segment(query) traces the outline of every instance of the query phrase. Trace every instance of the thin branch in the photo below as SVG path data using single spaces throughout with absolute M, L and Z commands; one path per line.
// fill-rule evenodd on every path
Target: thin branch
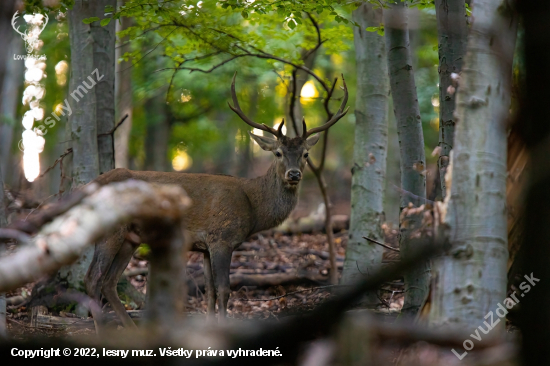
M 209 69 L 206 70 L 198 68 L 187 67 L 165 68 L 156 70 L 155 73 L 158 72 L 169 70 L 174 70 L 178 71 L 181 70 L 189 70 L 191 74 L 193 72 L 210 73 L 220 67 L 234 60 L 235 59 L 246 56 L 250 56 L 247 54 L 239 54 L 241 55 L 236 55 L 230 58 L 225 60 L 220 63 L 213 66 Z
M 290 99 L 290 117 L 294 131 L 295 135 L 298 136 L 298 128 L 295 114 L 294 113 L 295 105 L 296 101 L 297 85 L 297 70 L 295 67 L 292 72 L 292 87 Z
M 62 162 L 63 158 L 73 152 L 73 150 L 72 148 L 68 148 L 59 158 L 55 160 L 54 164 L 49 167 L 40 175 L 35 179 L 37 179 L 41 178 L 51 170 L 59 163 Z
M 322 40 L 321 37 L 321 33 L 319 25 L 311 15 L 311 14 L 306 12 L 306 13 L 314 27 L 315 27 L 317 34 L 317 43 L 315 47 L 307 52 L 303 57 L 304 61 L 306 59 L 312 54 L 319 49 L 326 40 Z
M 132 62 L 132 65 L 131 65 L 125 69 L 119 71 L 119 73 L 125 72 L 126 71 L 132 68 L 151 53 L 155 51 L 160 44 L 165 41 L 167 37 L 173 33 L 177 28 L 174 28 L 173 30 L 169 32 L 166 36 L 164 36 L 162 40 L 157 43 L 152 49 L 143 55 L 140 59 L 135 62 Z
M 391 250 L 398 252 L 400 252 L 400 250 L 399 248 L 395 248 L 387 244 L 382 243 L 373 239 L 366 237 L 362 237 L 366 240 L 384 247 Z
M 98 136 L 113 135 L 116 130 L 122 125 L 129 116 L 127 113 L 119 122 L 115 127 L 108 132 L 100 134 L 98 134 Z
M 289 91 L 290 93 L 290 88 L 285 81 L 283 77 L 284 76 L 282 76 L 278 73 L 276 69 L 271 70 L 277 75 L 282 82 L 285 87 L 286 87 L 288 93 Z
M 327 129 L 323 135 L 323 142 L 321 156 L 321 160 L 319 164 L 319 169 L 322 171 L 324 168 L 326 157 L 326 153 L 328 142 L 328 135 L 329 129 Z M 331 88 L 327 95 L 327 97 L 324 102 L 324 107 L 327 114 L 327 119 L 329 120 L 333 117 L 333 113 L 330 111 L 329 106 L 329 102 L 333 94 L 338 78 L 335 78 Z

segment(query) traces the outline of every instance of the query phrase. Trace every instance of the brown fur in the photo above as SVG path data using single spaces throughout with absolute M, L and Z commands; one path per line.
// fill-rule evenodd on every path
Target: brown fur
M 225 317 L 229 295 L 229 275 L 232 251 L 236 248 L 252 234 L 277 226 L 287 218 L 296 205 L 298 186 L 306 162 L 305 153 L 318 141 L 318 135 L 305 140 L 299 137 L 292 139 L 281 135 L 277 140 L 270 138 L 251 135 L 263 149 L 274 153 L 275 160 L 265 175 L 254 179 L 246 179 L 222 175 L 194 174 L 170 172 L 132 171 L 125 169 L 115 169 L 100 176 L 95 181 L 101 185 L 131 179 L 163 184 L 175 184 L 183 187 L 194 203 L 186 215 L 186 227 L 192 242 L 192 249 L 205 253 L 204 260 L 205 281 L 208 300 L 208 314 L 213 317 L 217 296 L 220 318 Z M 128 231 L 132 228 L 127 227 L 122 229 L 103 242 L 96 245 L 96 250 L 85 280 L 87 291 L 92 298 L 98 300 L 102 293 L 126 326 L 134 326 L 116 295 L 116 283 L 127 265 L 136 246 L 136 242 L 129 239 Z M 298 174 L 299 179 L 292 181 L 292 174 Z

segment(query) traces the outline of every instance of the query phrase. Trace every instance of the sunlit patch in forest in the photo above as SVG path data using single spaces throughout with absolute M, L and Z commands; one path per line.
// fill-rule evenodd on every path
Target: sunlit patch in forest
M 332 56 L 331 54 L 331 59 L 332 63 L 336 66 L 339 66 L 343 64 L 344 60 L 344 59 L 341 55 L 337 54 L 333 54 Z
M 439 117 L 436 117 L 430 120 L 430 124 L 434 130 L 439 130 Z
M 189 90 L 185 89 L 183 89 L 180 98 L 180 102 L 183 103 L 189 102 L 192 98 L 191 93 Z
M 34 181 L 40 174 L 40 162 L 39 155 L 44 149 L 45 141 L 40 130 L 34 127 L 36 121 L 41 121 L 44 117 L 45 111 L 40 105 L 40 101 L 44 98 L 46 91 L 44 85 L 39 82 L 47 76 L 45 72 L 46 66 L 45 60 L 41 60 L 29 58 L 25 62 L 26 71 L 24 75 L 25 79 L 26 87 L 23 93 L 22 104 L 30 106 L 30 110 L 25 112 L 22 120 L 22 124 L 24 128 L 22 135 L 22 144 L 19 145 L 23 150 L 23 165 L 25 178 L 30 182 Z M 33 32 L 41 27 L 44 21 L 44 17 L 40 14 L 24 16 L 29 32 Z M 36 42 L 35 51 L 39 51 L 44 42 Z M 65 74 L 69 65 L 65 63 Z M 56 75 L 58 68 L 56 65 Z
M 66 84 L 67 78 L 68 64 L 66 61 L 62 60 L 62 61 L 58 62 L 55 67 L 56 77 L 56 81 L 58 85 L 63 86 Z
M 278 82 L 275 88 L 275 91 L 278 97 L 283 97 L 287 95 L 287 85 L 280 80 L 278 80 Z
M 302 102 L 305 103 L 311 102 L 316 98 L 317 98 L 319 94 L 313 82 L 314 81 L 309 80 L 311 81 L 306 82 L 302 88 L 301 91 L 300 95 L 302 99 Z
M 177 154 L 176 154 L 172 160 L 172 166 L 174 170 L 179 171 L 183 171 L 189 169 L 192 165 L 192 158 L 183 150 L 178 150 Z
M 432 96 L 431 103 L 433 107 L 439 107 L 440 105 L 439 97 L 436 93 L 436 95 Z

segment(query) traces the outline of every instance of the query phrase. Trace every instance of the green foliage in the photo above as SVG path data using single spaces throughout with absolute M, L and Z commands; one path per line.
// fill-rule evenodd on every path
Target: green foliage
M 225 9 L 241 10 L 241 15 L 246 19 L 249 13 L 256 13 L 264 15 L 275 13 L 282 17 L 290 29 L 294 29 L 298 26 L 303 24 L 302 13 L 316 14 L 318 16 L 324 13 L 328 13 L 337 23 L 352 24 L 356 26 L 359 25 L 342 13 L 342 8 L 347 7 L 353 10 L 361 3 L 355 1 L 350 2 L 339 0 L 309 1 L 286 1 L 258 0 L 253 2 L 238 0 L 220 0 L 221 7 Z
M 366 30 L 370 32 L 377 32 L 377 34 L 383 36 L 384 34 L 384 24 L 380 24 L 380 26 L 378 27 L 367 27 Z

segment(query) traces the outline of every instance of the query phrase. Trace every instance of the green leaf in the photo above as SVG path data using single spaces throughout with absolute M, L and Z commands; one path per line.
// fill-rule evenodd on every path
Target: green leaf
M 291 29 L 295 29 L 296 27 L 296 23 L 292 20 L 291 19 L 288 23 L 289 28 Z
M 100 25 L 104 27 L 105 26 L 106 26 L 110 23 L 111 19 L 112 18 L 106 18 L 102 20 L 101 19 Z
M 248 12 L 245 10 L 244 9 L 241 13 L 242 17 L 246 19 L 248 18 Z
M 367 27 L 366 30 L 370 32 L 376 32 L 381 28 L 379 27 Z
M 95 21 L 97 21 L 101 19 L 97 17 L 89 17 L 91 18 L 87 18 L 83 19 L 83 23 L 86 24 L 90 24 L 94 22 Z

